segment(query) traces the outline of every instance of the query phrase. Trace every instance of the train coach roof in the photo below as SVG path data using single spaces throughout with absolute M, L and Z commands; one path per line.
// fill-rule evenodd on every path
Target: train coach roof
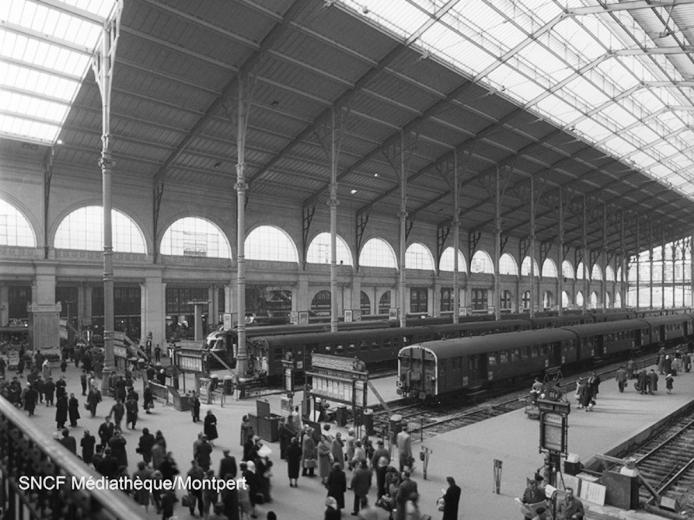
M 397 328 L 384 328 L 353 330 L 349 330 L 334 332 L 312 332 L 293 334 L 270 335 L 253 337 L 251 341 L 258 342 L 265 342 L 269 344 L 293 345 L 302 344 L 314 344 L 318 343 L 335 344 L 339 343 L 348 344 L 368 338 L 376 338 L 418 335 L 429 331 L 429 327 L 425 327 L 421 326 L 417 327 L 413 327 Z
M 529 321 L 522 319 L 505 319 L 497 322 L 484 321 L 476 322 L 466 322 L 455 324 L 444 324 L 432 326 L 432 330 L 439 332 L 450 330 L 487 330 L 494 326 L 499 328 L 518 327 L 529 328 Z
M 597 323 L 563 327 L 562 328 L 566 330 L 571 331 L 581 337 L 597 335 L 645 328 L 649 328 L 649 324 L 643 319 L 630 319 L 624 320 L 603 322 Z
M 682 322 L 693 319 L 694 315 L 687 313 L 679 314 L 660 316 L 644 317 L 643 320 L 647 322 L 651 326 L 656 326 Z
M 503 333 L 480 336 L 425 342 L 403 347 L 399 353 L 399 357 L 409 349 L 423 348 L 429 350 L 440 360 L 460 357 L 462 355 L 470 355 L 524 347 L 539 344 L 567 341 L 575 340 L 575 335 L 563 329 L 541 329 L 516 332 Z

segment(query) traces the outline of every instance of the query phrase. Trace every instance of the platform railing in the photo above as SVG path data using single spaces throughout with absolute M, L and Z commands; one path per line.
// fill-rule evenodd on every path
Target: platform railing
M 100 476 L 54 439 L 42 431 L 20 411 L 5 399 L 0 396 L 0 509 L 0 518 L 6 520 L 146 520 L 144 513 L 133 501 L 120 491 L 105 489 L 88 489 L 75 483 L 94 483 L 101 480 Z

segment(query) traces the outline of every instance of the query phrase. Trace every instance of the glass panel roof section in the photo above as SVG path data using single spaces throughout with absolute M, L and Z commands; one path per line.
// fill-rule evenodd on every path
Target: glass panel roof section
M 44 3 L 33 0 L 3 0 L 0 4 L 0 137 L 51 145 L 55 143 L 79 88 L 89 69 L 93 52 L 99 42 L 103 25 L 116 11 L 117 0 L 54 0 Z
M 341 4 L 385 27 L 427 56 L 433 54 L 476 80 L 513 98 L 527 110 L 533 111 L 606 152 L 689 197 L 693 194 L 694 160 L 690 131 L 694 126 L 694 103 L 691 94 L 694 65 L 686 54 L 694 42 L 687 39 L 692 33 L 677 26 L 678 22 L 692 26 L 691 6 L 673 1 L 652 3 L 636 0 L 405 0 L 385 2 L 381 0 L 340 0 Z

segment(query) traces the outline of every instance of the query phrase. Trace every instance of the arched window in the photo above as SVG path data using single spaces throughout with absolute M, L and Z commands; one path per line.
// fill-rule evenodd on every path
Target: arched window
M 488 253 L 482 250 L 478 250 L 473 256 L 471 262 L 470 269 L 471 273 L 485 273 L 494 274 L 494 267 L 491 259 Z
M 397 263 L 395 254 L 391 246 L 385 240 L 378 238 L 372 238 L 365 243 L 360 253 L 359 262 L 359 266 L 366 266 L 392 268 L 397 269 Z
M 608 265 L 605 270 L 605 280 L 614 282 L 615 280 L 615 275 L 614 271 L 612 267 Z
M 331 260 L 331 237 L 330 233 L 325 232 L 317 235 L 310 244 L 307 251 L 307 263 L 330 264 Z M 353 266 L 352 256 L 348 246 L 342 237 L 336 234 L 336 264 Z
M 606 308 L 612 308 L 611 303 L 611 298 L 609 293 L 605 293 L 605 298 Z
M 518 276 L 518 267 L 516 261 L 510 254 L 506 253 L 499 258 L 499 275 L 509 275 Z
M 360 310 L 362 316 L 371 314 L 370 298 L 364 291 L 360 291 Z
M 544 262 L 542 268 L 542 278 L 556 278 L 558 275 L 557 271 L 557 267 L 555 263 L 552 259 L 548 258 Z
M 551 291 L 545 291 L 543 295 L 543 308 L 546 309 L 551 309 L 554 304 L 554 299 L 553 295 Z
M 602 279 L 602 271 L 599 265 L 595 264 L 593 267 L 591 275 L 591 279 L 597 281 L 601 281 Z
M 103 206 L 86 206 L 73 211 L 62 220 L 57 229 L 53 247 L 63 249 L 86 250 L 98 251 L 103 250 Z M 114 251 L 128 253 L 146 253 L 144 236 L 138 225 L 128 216 L 116 209 L 112 209 L 112 242 Z
M 583 295 L 581 291 L 578 291 L 576 295 L 576 304 L 578 307 L 582 307 L 584 303 L 584 299 Z
M 247 259 L 285 262 L 298 262 L 298 254 L 295 245 L 287 233 L 281 229 L 274 226 L 259 226 L 249 233 L 245 240 L 245 256 Z
M 390 309 L 391 305 L 391 291 L 387 291 L 381 295 L 379 302 L 378 314 L 385 315 L 389 314 Z
M 574 279 L 575 277 L 573 266 L 569 261 L 563 261 L 562 264 L 562 273 L 564 278 L 570 279 Z
M 501 296 L 500 301 L 500 310 L 511 311 L 512 309 L 512 293 L 508 290 L 504 290 Z
M 526 256 L 523 261 L 521 265 L 521 276 L 531 276 L 531 258 L 528 256 Z M 534 267 L 534 276 L 539 276 L 540 272 L 539 267 L 536 260 L 532 258 L 532 262 Z
M 0 245 L 26 247 L 36 247 L 36 237 L 33 229 L 27 218 L 18 210 L 12 205 L 0 199 Z
M 311 303 L 311 310 L 315 315 L 320 316 L 330 316 L 331 310 L 331 292 L 328 290 L 320 290 L 314 297 Z
M 432 254 L 427 247 L 419 243 L 412 243 L 407 249 L 405 255 L 405 266 L 409 269 L 434 270 L 434 262 Z
M 597 292 L 593 291 L 590 296 L 590 303 L 589 308 L 593 309 L 597 309 L 598 307 L 598 297 Z
M 162 237 L 160 252 L 164 255 L 187 256 L 218 258 L 231 258 L 231 251 L 229 243 L 221 229 L 208 220 L 197 217 L 184 217 L 171 224 Z
M 616 281 L 617 281 L 621 282 L 622 278 L 622 266 L 618 267 L 616 275 Z
M 444 251 L 441 256 L 439 267 L 439 271 L 443 271 L 454 272 L 454 249 L 451 247 L 447 247 Z M 465 258 L 462 252 L 458 251 L 458 271 L 463 273 L 467 273 L 467 266 Z
M 571 302 L 568 294 L 566 291 L 562 291 L 562 308 L 568 308 L 571 304 Z
M 579 262 L 579 263 L 576 270 L 576 279 L 579 280 L 584 280 L 586 277 L 588 273 L 587 274 L 587 269 L 584 264 L 583 262 Z
M 524 291 L 522 295 L 521 301 L 523 310 L 526 311 L 530 309 L 531 301 L 531 296 L 530 291 Z
M 621 296 L 619 292 L 616 292 L 615 294 L 614 305 L 615 308 L 621 308 L 622 306 L 621 300 Z

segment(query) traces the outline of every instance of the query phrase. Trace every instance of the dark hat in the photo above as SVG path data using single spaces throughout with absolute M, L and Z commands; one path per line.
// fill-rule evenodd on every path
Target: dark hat
M 535 481 L 540 482 L 544 480 L 543 476 L 539 474 L 536 473 L 534 477 Z

